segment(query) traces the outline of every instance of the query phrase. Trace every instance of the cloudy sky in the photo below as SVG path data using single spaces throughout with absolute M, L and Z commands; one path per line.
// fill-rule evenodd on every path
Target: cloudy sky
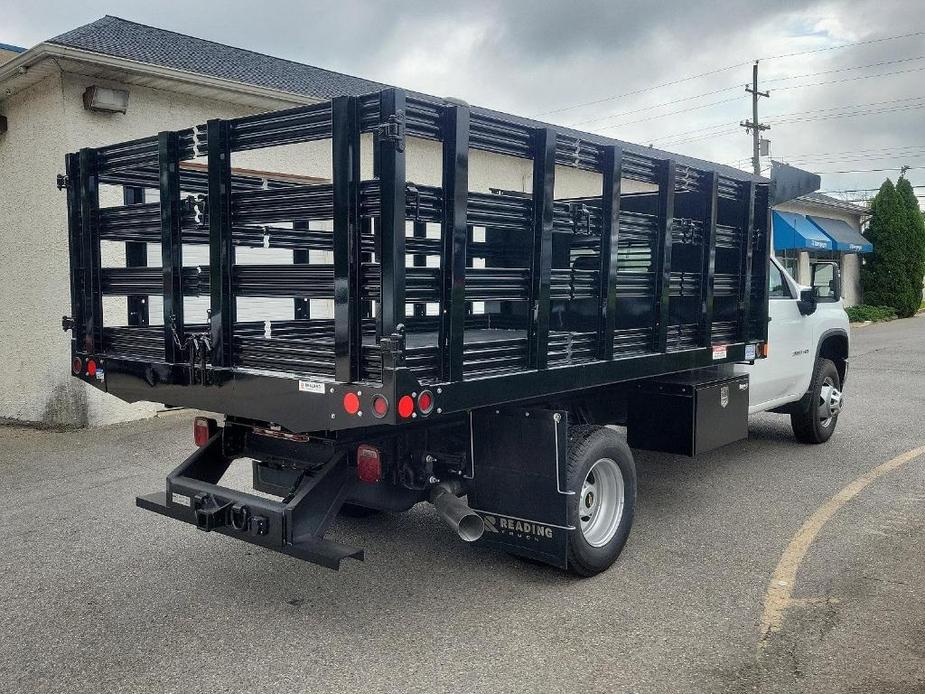
M 750 97 L 744 92 L 754 59 L 760 58 L 760 87 L 772 93 L 760 103 L 760 120 L 770 124 L 771 156 L 823 174 L 823 190 L 835 191 L 876 188 L 887 175 L 895 179 L 902 164 L 911 167 L 907 175 L 925 200 L 925 86 L 925 3 L 920 0 L 855 0 L 758 3 L 750 0 L 675 0 L 467 1 L 463 2 L 329 0 L 325 2 L 184 1 L 118 2 L 39 0 L 0 0 L 0 42 L 29 46 L 107 14 L 433 94 L 460 97 L 469 102 L 743 167 L 750 168 L 751 140 L 737 123 L 751 115 Z

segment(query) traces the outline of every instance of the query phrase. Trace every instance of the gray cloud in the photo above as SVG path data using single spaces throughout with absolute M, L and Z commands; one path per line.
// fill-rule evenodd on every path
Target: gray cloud
M 160 2 L 156 3 L 38 0 L 27 3 L 0 1 L 0 41 L 30 45 L 108 13 L 169 29 L 440 95 L 452 95 L 483 105 L 532 116 L 765 56 L 808 50 L 925 29 L 925 4 L 916 1 L 832 0 L 757 2 L 738 0 L 645 2 L 641 0 L 548 2 L 470 0 L 462 4 L 412 0 L 388 2 L 242 2 Z M 920 72 L 789 90 L 792 85 L 925 67 L 925 61 L 794 80 L 771 81 L 772 97 L 760 105 L 771 126 L 772 152 L 791 155 L 894 147 L 925 142 L 919 134 L 922 110 L 899 111 L 849 118 L 775 124 L 774 115 L 805 111 L 804 119 L 822 115 L 819 109 L 925 95 Z M 730 130 L 751 111 L 742 87 L 750 76 L 750 66 L 743 66 L 664 89 L 544 116 L 565 124 L 678 100 L 678 104 L 589 124 L 586 128 L 638 142 L 724 122 Z M 767 80 L 925 54 L 925 41 L 920 37 L 763 62 L 762 74 Z M 750 146 L 744 131 L 674 145 L 671 149 L 728 162 L 749 156 Z M 925 164 L 925 146 L 921 156 L 831 164 L 832 156 L 805 165 L 822 171 Z M 832 175 L 824 178 L 824 188 L 876 187 L 883 174 Z M 725 99 L 733 102 L 658 118 L 663 113 Z M 733 85 L 738 88 L 698 100 L 689 97 Z M 925 169 L 909 173 L 914 182 L 925 181 Z

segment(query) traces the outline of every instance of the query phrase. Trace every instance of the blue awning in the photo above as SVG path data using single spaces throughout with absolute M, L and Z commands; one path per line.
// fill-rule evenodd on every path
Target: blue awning
M 833 245 L 830 239 L 815 225 L 802 215 L 789 212 L 782 212 L 774 210 L 772 216 L 774 247 L 776 251 L 796 249 L 803 250 L 828 251 L 833 249 Z
M 846 221 L 814 216 L 806 216 L 813 223 L 828 237 L 832 240 L 835 249 L 839 251 L 859 253 L 866 253 L 873 251 L 873 245 L 857 230 L 850 226 Z

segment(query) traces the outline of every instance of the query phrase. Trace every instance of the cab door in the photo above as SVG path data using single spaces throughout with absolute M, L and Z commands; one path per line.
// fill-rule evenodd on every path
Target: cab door
M 794 397 L 804 386 L 805 375 L 812 367 L 811 347 L 813 332 L 812 321 L 802 314 L 798 306 L 799 286 L 772 257 L 769 268 L 769 303 L 768 358 L 758 360 L 746 368 L 750 376 L 750 410 L 760 409 L 763 404 Z

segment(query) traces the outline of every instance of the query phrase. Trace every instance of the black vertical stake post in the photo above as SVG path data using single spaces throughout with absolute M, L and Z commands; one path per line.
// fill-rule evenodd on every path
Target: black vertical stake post
M 85 307 L 82 249 L 82 234 L 81 205 L 82 181 L 80 177 L 80 159 L 78 154 L 67 154 L 66 161 L 68 227 L 70 279 L 71 316 L 74 321 L 71 336 L 73 350 L 83 350 L 84 320 L 83 316 Z
M 405 263 L 406 179 L 404 136 L 402 128 L 396 137 L 390 137 L 386 134 L 379 137 L 379 165 L 381 196 L 380 226 L 381 251 L 380 255 L 381 289 L 379 318 L 380 334 L 384 337 L 390 336 L 405 319 Z M 388 127 L 390 117 L 395 125 L 403 124 L 405 113 L 405 92 L 398 89 L 390 89 L 380 92 L 380 116 L 383 127 Z
M 667 352 L 667 343 L 669 322 L 671 261 L 673 216 L 676 173 L 676 166 L 674 160 L 661 160 L 658 167 L 658 210 L 656 243 L 655 308 L 656 325 L 654 351 L 659 352 Z
M 302 297 L 294 297 L 294 319 L 299 320 L 306 320 L 310 319 L 310 303 L 309 299 Z M 310 251 L 306 248 L 297 248 L 293 250 L 293 264 L 297 265 L 310 263 Z M 309 222 L 302 220 L 293 222 L 293 230 L 309 231 Z
M 702 193 L 704 197 L 703 232 L 702 237 L 702 280 L 701 293 L 702 326 L 701 345 L 709 348 L 712 344 L 712 327 L 714 311 L 714 281 L 715 275 L 716 241 L 715 234 L 716 230 L 718 203 L 718 174 L 714 172 L 709 172 L 704 175 L 704 183 Z
M 755 181 L 744 184 L 744 203 L 742 225 L 742 257 L 740 277 L 741 279 L 739 295 L 740 299 L 737 335 L 739 341 L 748 340 L 750 307 L 753 248 L 753 240 L 755 228 L 755 208 L 756 186 Z
M 148 297 L 142 296 L 131 296 L 127 297 L 128 326 L 147 326 L 149 322 L 149 308 Z M 126 267 L 147 267 L 147 242 L 127 241 L 125 247 Z M 144 188 L 125 186 L 123 190 L 123 204 L 127 206 L 145 203 Z
M 616 282 L 617 278 L 622 159 L 622 150 L 615 146 L 606 146 L 602 152 L 602 225 L 600 245 L 599 288 L 599 300 L 598 359 L 609 360 L 613 359 L 615 318 L 617 310 Z
M 528 341 L 528 368 L 547 369 L 550 314 L 550 288 L 552 257 L 553 208 L 555 176 L 556 132 L 550 127 L 534 130 L 533 184 L 532 188 L 533 214 L 533 239 L 531 265 L 531 278 Z
M 296 297 L 293 299 L 294 305 L 294 319 L 299 320 L 310 320 L 310 300 L 303 297 Z M 308 264 L 310 260 L 309 249 L 293 249 L 293 263 L 297 265 L 300 264 Z M 299 230 L 308 230 L 309 226 L 307 222 L 293 222 L 293 228 Z
M 99 189 L 96 150 L 84 148 L 79 152 L 79 170 L 81 241 L 81 248 L 84 304 L 82 337 L 84 351 L 91 353 L 102 351 L 102 334 L 103 312 L 101 288 L 101 256 L 99 226 Z
M 467 255 L 467 245 L 470 233 L 467 223 L 469 138 L 470 112 L 467 106 L 451 105 L 444 108 L 443 135 L 442 183 L 444 199 L 444 216 L 442 228 L 442 286 L 440 308 L 441 378 L 445 381 L 458 381 L 463 379 L 463 360 L 466 313 L 465 286 Z
M 415 220 L 413 226 L 413 236 L 415 240 L 422 240 L 426 239 L 427 223 Z M 426 254 L 419 253 L 415 253 L 412 258 L 414 267 L 419 268 L 426 267 Z M 418 318 L 422 318 L 426 316 L 427 303 L 414 303 L 414 316 Z
M 333 207 L 334 315 L 335 376 L 338 381 L 347 382 L 358 380 L 362 345 L 361 324 L 359 313 L 360 278 L 360 235 L 359 212 L 360 148 L 358 110 L 356 97 L 336 97 L 332 102 Z
M 210 334 L 212 345 L 212 364 L 217 367 L 232 367 L 234 322 L 236 318 L 235 301 L 232 282 L 235 257 L 231 221 L 231 157 L 229 123 L 215 118 L 207 122 L 208 150 L 208 208 L 210 256 L 210 300 L 211 316 Z
M 182 356 L 174 337 L 174 328 L 178 339 L 182 341 L 184 326 L 182 274 L 182 254 L 178 135 L 174 132 L 161 132 L 158 137 L 159 174 L 162 256 L 165 359 L 170 363 L 181 361 Z

